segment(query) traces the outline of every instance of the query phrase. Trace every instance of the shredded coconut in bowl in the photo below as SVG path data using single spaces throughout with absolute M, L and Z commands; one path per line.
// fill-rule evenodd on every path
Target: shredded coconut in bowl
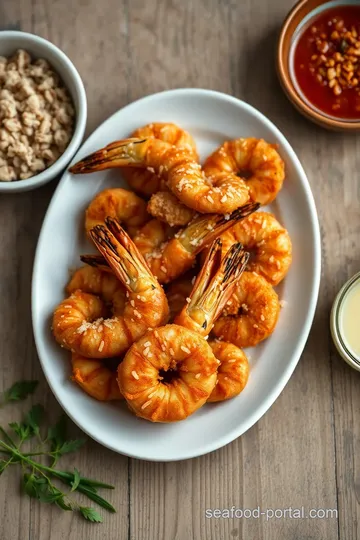
M 46 169 L 56 161 L 65 150 L 69 143 L 73 134 L 75 113 L 69 93 L 62 83 L 58 75 L 44 59 L 33 60 L 25 50 L 19 50 L 10 58 L 0 57 L 0 181 L 6 182 L 27 179 Z

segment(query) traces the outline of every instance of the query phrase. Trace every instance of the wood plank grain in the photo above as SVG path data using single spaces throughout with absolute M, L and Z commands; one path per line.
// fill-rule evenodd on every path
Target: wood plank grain
M 67 2 L 57 3 L 36 0 L 33 4 L 9 2 L 1 3 L 2 26 L 11 27 L 15 24 L 23 30 L 33 32 L 49 39 L 65 51 L 79 69 L 87 90 L 89 112 L 87 133 L 110 114 L 124 104 L 127 98 L 126 57 L 116 66 L 113 60 L 113 51 L 124 49 L 124 11 L 122 6 L 112 5 L 113 12 L 104 17 L 101 7 L 97 4 Z M 3 361 L 2 388 L 9 386 L 15 379 L 36 377 L 42 382 L 37 396 L 54 418 L 60 413 L 60 409 L 44 380 L 34 346 L 30 316 L 30 290 L 32 261 L 42 219 L 55 186 L 55 183 L 33 192 L 0 198 L 1 252 L 0 284 L 1 298 L 0 320 L 6 337 L 0 344 L 1 357 Z M 73 539 L 88 537 L 94 540 L 102 538 L 126 538 L 128 533 L 128 459 L 109 451 L 91 440 L 75 457 L 69 456 L 61 461 L 62 467 L 71 469 L 74 465 L 85 475 L 97 477 L 116 486 L 116 491 L 103 493 L 118 511 L 113 516 L 103 511 L 104 525 L 98 526 L 87 523 L 74 514 L 61 512 L 55 507 L 38 503 L 20 495 L 20 478 L 7 473 L 1 480 L 0 502 L 3 518 L 0 524 L 0 537 L 4 539 L 34 540 Z M 13 408 L 1 411 L 1 424 L 13 419 Z M 20 411 L 30 407 L 28 403 L 15 411 L 15 417 L 19 417 Z M 86 498 L 77 497 L 82 503 L 90 504 Z M 79 430 L 75 430 L 76 436 L 81 436 Z M 96 72 L 101 69 L 101 78 Z M 109 31 L 112 37 L 108 39 Z
M 281 21 L 294 2 L 270 1 L 204 0 L 179 2 L 162 0 L 108 0 L 103 3 L 91 0 L 53 2 L 49 0 L 18 1 L 6 0 L 0 3 L 0 27 L 32 31 L 50 39 L 67 53 L 78 68 L 86 86 L 89 108 L 88 133 L 110 114 L 133 99 L 164 89 L 188 86 L 204 87 L 231 93 L 253 104 L 280 127 L 302 160 L 314 192 L 322 231 L 323 257 L 322 285 L 314 326 L 300 363 L 288 385 L 270 411 L 245 435 L 223 449 L 198 459 L 177 463 L 159 464 L 129 460 L 90 442 L 76 457 L 78 468 L 117 484 L 116 491 L 109 497 L 119 513 L 114 516 L 106 515 L 105 523 L 98 527 L 20 496 L 17 480 L 8 473 L 1 478 L 0 503 L 0 539 L 41 540 L 118 538 L 169 540 L 241 538 L 315 540 L 354 539 L 359 536 L 359 430 L 356 418 L 360 408 L 359 376 L 343 363 L 334 351 L 329 333 L 328 316 L 333 297 L 343 281 L 358 269 L 356 253 L 360 246 L 359 195 L 359 137 L 329 133 L 305 121 L 287 101 L 279 87 L 273 67 L 275 41 Z M 36 377 L 42 381 L 38 394 L 54 416 L 60 411 L 42 376 L 33 342 L 29 307 L 31 266 L 40 224 L 55 185 L 50 185 L 31 193 L 0 198 L 0 308 L 2 375 L 1 388 L 22 377 Z M 233 507 L 240 508 L 339 508 L 339 519 L 250 519 L 206 519 L 205 509 Z M 27 405 L 0 410 L 0 420 L 2 424 L 20 415 Z

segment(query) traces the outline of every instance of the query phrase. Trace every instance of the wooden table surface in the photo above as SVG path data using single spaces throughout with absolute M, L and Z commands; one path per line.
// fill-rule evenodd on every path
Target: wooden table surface
M 346 279 L 359 270 L 360 233 L 359 196 L 360 140 L 357 136 L 329 133 L 303 119 L 288 102 L 280 89 L 274 70 L 274 49 L 280 25 L 293 2 L 281 0 L 108 0 L 101 2 L 94 0 L 2 0 L 0 7 L 0 29 L 19 29 L 35 33 L 50 40 L 65 51 L 76 65 L 85 83 L 89 108 L 87 135 L 112 113 L 137 98 L 161 90 L 179 87 L 203 87 L 228 93 L 249 102 L 274 121 L 292 144 L 307 172 L 317 204 L 322 234 L 322 275 L 320 295 L 313 327 L 302 357 L 288 385 L 266 415 L 243 436 L 219 451 L 197 459 L 167 464 L 144 462 L 117 455 L 90 440 L 76 456 L 64 460 L 64 465 L 76 465 L 84 474 L 115 483 L 117 489 L 109 496 L 117 511 L 115 515 L 106 514 L 104 524 L 94 525 L 83 521 L 76 516 L 20 495 L 19 478 L 15 470 L 7 471 L 0 479 L 0 540 L 99 540 L 209 540 L 237 539 L 351 540 L 359 537 L 360 499 L 360 422 L 358 427 L 356 414 L 360 414 L 360 377 L 335 352 L 329 330 L 329 314 L 333 298 Z M 40 400 L 53 415 L 60 414 L 60 408 L 45 382 L 34 345 L 30 315 L 30 292 L 33 257 L 43 217 L 55 187 L 55 182 L 33 192 L 0 196 L 0 327 L 1 389 L 20 378 L 38 378 L 41 386 L 34 401 Z M 226 508 L 234 506 L 238 508 L 272 508 L 337 509 L 339 517 L 297 518 L 206 519 L 206 508 Z M 28 407 L 29 401 L 19 407 L 12 406 L 0 411 L 0 423 L 6 424 Z

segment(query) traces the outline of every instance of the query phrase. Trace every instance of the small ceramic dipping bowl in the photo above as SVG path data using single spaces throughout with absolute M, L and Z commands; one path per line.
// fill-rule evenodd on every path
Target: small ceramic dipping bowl
M 360 51 L 360 0 L 300 0 L 292 9 L 283 23 L 277 47 L 276 64 L 279 80 L 287 96 L 300 113 L 320 126 L 337 131 L 360 131 L 360 57 L 356 56 Z M 356 27 L 358 34 L 349 35 Z M 348 37 L 345 36 L 345 30 L 349 32 Z
M 332 309 L 330 319 L 331 334 L 335 345 L 341 357 L 353 368 L 360 371 L 360 271 L 347 281 L 336 296 Z
M 87 115 L 87 101 L 84 86 L 79 74 L 72 62 L 60 49 L 50 42 L 36 35 L 19 31 L 0 31 L 0 55 L 9 58 L 19 49 L 23 49 L 29 53 L 34 60 L 39 58 L 47 60 L 54 71 L 60 76 L 62 83 L 70 94 L 75 111 L 74 129 L 69 143 L 65 150 L 52 165 L 31 177 L 23 180 L 7 181 L 0 181 L 0 193 L 10 193 L 28 191 L 39 187 L 54 179 L 61 173 L 71 160 L 80 146 L 85 130 Z M 0 114 L 0 131 L 3 126 Z

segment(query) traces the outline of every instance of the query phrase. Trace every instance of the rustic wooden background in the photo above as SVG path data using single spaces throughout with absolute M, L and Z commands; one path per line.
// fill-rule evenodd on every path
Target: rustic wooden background
M 329 331 L 329 312 L 333 298 L 344 281 L 359 269 L 360 230 L 359 197 L 360 140 L 357 136 L 329 133 L 305 121 L 287 101 L 279 87 L 274 70 L 274 55 L 276 39 L 281 23 L 293 2 L 280 0 L 88 0 L 2 0 L 0 4 L 0 29 L 20 29 L 38 34 L 52 41 L 66 52 L 78 68 L 86 86 L 89 110 L 87 134 L 117 109 L 142 96 L 165 89 L 180 87 L 202 87 L 226 92 L 247 101 L 259 109 L 278 125 L 298 153 L 310 180 L 317 204 L 322 231 L 323 265 L 320 296 L 313 328 L 300 363 L 285 390 L 265 416 L 243 436 L 221 450 L 200 458 L 178 463 L 160 464 L 137 461 L 110 452 L 91 440 L 75 458 L 77 467 L 84 473 L 115 483 L 116 489 L 109 498 L 117 509 L 116 515 L 106 514 L 103 525 L 92 525 L 50 506 L 32 501 L 19 493 L 19 482 L 15 471 L 8 471 L 0 479 L 0 540 L 99 540 L 209 540 L 237 539 L 354 540 L 359 537 L 360 454 L 360 377 L 335 354 Z M 42 383 L 37 395 L 52 414 L 61 412 L 43 377 L 33 341 L 30 314 L 30 288 L 33 257 L 43 217 L 55 187 L 53 183 L 36 191 L 0 197 L 0 357 L 2 365 L 0 387 L 6 387 L 19 378 L 38 378 Z M 240 507 L 284 508 L 289 507 L 338 508 L 338 518 L 320 519 L 205 519 L 205 508 Z M 21 408 L 10 407 L 0 411 L 1 424 L 19 415 Z

